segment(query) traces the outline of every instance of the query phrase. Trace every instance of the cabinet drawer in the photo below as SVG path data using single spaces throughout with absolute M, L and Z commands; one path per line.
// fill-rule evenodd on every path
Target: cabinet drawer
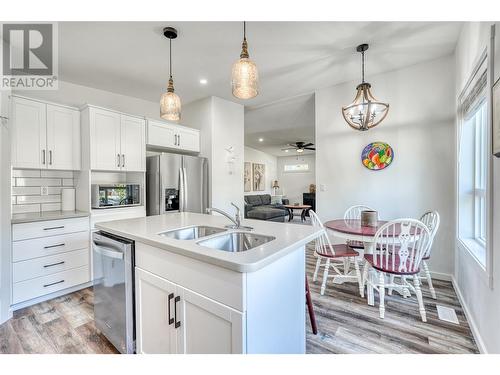
M 29 223 L 15 224 L 12 227 L 12 240 L 14 241 L 51 236 L 84 231 L 89 229 L 89 220 L 88 216 L 83 218 L 79 218 L 55 220 Z
M 12 261 L 15 262 L 57 254 L 70 251 L 89 248 L 89 231 L 82 231 L 84 232 L 73 233 L 62 235 L 19 241 L 12 242 Z
M 82 267 L 73 269 L 29 280 L 16 283 L 13 284 L 13 303 L 15 304 L 71 287 L 88 282 L 90 279 L 88 266 L 84 266 Z
M 38 258 L 15 263 L 13 265 L 13 282 L 15 283 L 68 270 L 89 265 L 89 249 L 85 249 Z

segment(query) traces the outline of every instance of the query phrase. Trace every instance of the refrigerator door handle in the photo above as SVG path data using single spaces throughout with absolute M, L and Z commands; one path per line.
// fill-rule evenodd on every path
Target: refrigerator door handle
M 185 169 L 183 166 L 182 171 L 184 182 L 183 184 L 184 188 L 183 196 L 184 204 L 183 202 L 184 210 L 185 211 L 188 204 L 188 185 L 186 167 Z
M 184 211 L 184 201 L 185 189 L 186 191 L 184 184 L 184 168 L 180 167 L 182 168 L 179 168 L 179 181 L 180 179 L 179 186 L 179 193 L 180 197 L 179 202 L 179 211 L 182 212 Z

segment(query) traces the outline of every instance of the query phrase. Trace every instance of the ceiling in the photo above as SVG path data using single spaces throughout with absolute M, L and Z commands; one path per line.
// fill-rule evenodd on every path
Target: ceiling
M 301 141 L 314 143 L 315 138 L 314 134 L 315 128 L 314 99 L 314 94 L 308 94 L 257 107 L 248 107 L 245 111 L 245 145 L 265 152 L 277 156 L 283 156 L 296 155 L 297 151 L 291 150 L 288 152 L 282 151 L 286 144 Z M 305 150 L 301 155 L 314 153 L 315 151 Z
M 360 56 L 355 51 L 356 45 L 365 42 L 371 44 L 367 56 L 367 76 L 452 54 L 462 25 L 457 22 L 247 22 L 247 36 L 251 58 L 257 63 L 260 77 L 260 94 L 255 98 L 244 102 L 232 96 L 230 86 L 231 65 L 239 56 L 242 38 L 242 22 L 171 22 L 59 22 L 59 74 L 61 80 L 157 102 L 168 81 L 168 41 L 162 34 L 163 27 L 172 26 L 178 29 L 179 37 L 173 41 L 173 69 L 175 89 L 184 104 L 207 96 L 213 95 L 244 104 L 246 108 L 245 132 L 247 145 L 275 153 L 288 142 L 314 140 L 314 102 L 312 94 L 316 89 L 359 78 L 360 74 Z M 206 79 L 208 84 L 200 85 L 200 79 Z M 264 143 L 254 141 L 264 137 Z

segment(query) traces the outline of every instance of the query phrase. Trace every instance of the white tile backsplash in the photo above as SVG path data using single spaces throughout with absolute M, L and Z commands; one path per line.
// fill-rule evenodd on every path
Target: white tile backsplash
M 41 177 L 58 178 L 66 178 L 73 179 L 73 172 L 71 171 L 65 171 L 47 170 L 41 170 Z
M 14 169 L 12 173 L 12 177 L 31 177 L 29 178 L 37 177 L 41 177 L 41 172 L 40 170 L 20 169 Z
M 30 195 L 28 196 L 17 196 L 17 204 L 21 204 L 42 203 L 60 203 L 62 198 L 58 195 L 48 195 L 44 196 L 38 195 Z
M 12 213 L 42 212 L 49 211 L 56 211 L 61 209 L 61 187 L 74 187 L 74 175 L 72 171 L 32 170 L 34 169 L 14 169 L 12 172 Z M 48 186 L 48 195 L 41 195 L 41 186 Z
M 61 186 L 62 184 L 62 179 L 50 178 L 16 178 L 16 185 L 14 186 Z

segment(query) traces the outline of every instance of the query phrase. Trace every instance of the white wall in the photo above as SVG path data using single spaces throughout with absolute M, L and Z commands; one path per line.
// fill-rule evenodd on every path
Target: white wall
M 201 155 L 208 158 L 209 162 L 210 206 L 231 212 L 235 209 L 231 205 L 232 201 L 243 210 L 243 170 L 244 148 L 244 106 L 216 97 L 209 97 L 185 105 L 183 109 L 183 122 L 202 131 Z M 228 158 L 230 154 L 226 151 L 229 147 L 233 148 L 234 163 L 228 165 Z
M 269 194 L 273 195 L 274 193 L 272 186 L 274 180 L 278 180 L 277 167 L 277 157 L 273 155 L 267 153 L 250 147 L 244 147 L 244 161 L 247 162 L 254 163 L 265 164 L 265 191 L 256 191 L 244 192 L 245 195 L 264 194 Z
M 500 328 L 498 324 L 498 319 L 500 315 L 500 232 L 499 228 L 500 222 L 500 159 L 491 157 L 493 164 L 493 245 L 492 286 L 485 272 L 465 249 L 456 246 L 456 260 L 454 278 L 455 287 L 460 295 L 467 313 L 467 317 L 475 335 L 478 345 L 482 351 L 490 353 L 500 353 Z M 478 58 L 489 43 L 491 23 L 468 22 L 464 25 L 456 48 L 456 97 L 458 98 L 466 83 Z M 500 73 L 500 23 L 496 23 L 495 58 L 495 65 L 494 80 L 499 79 Z
M 315 157 L 314 153 L 309 155 L 278 157 L 278 179 L 280 186 L 280 191 L 290 202 L 290 204 L 299 203 L 303 203 L 303 193 L 309 193 L 309 184 L 315 184 Z M 309 164 L 309 172 L 302 172 L 284 173 L 283 170 L 285 165 L 290 164 L 306 163 Z
M 8 120 L 0 118 L 0 324 L 11 317 L 10 306 L 11 284 L 11 253 L 10 230 L 11 207 L 10 204 L 10 174 L 11 170 L 10 165 L 10 137 L 9 133 Z M 7 94 L 6 90 L 0 93 L 0 116 L 5 117 L 9 117 Z
M 316 91 L 316 155 L 317 207 L 320 217 L 324 220 L 343 217 L 344 210 L 354 204 L 366 204 L 378 210 L 383 219 L 392 219 L 400 217 L 419 217 L 429 209 L 438 210 L 441 216 L 441 227 L 437 235 L 430 264 L 432 271 L 448 275 L 453 273 L 454 253 L 453 245 L 455 216 L 454 211 L 454 123 L 455 111 L 453 91 L 455 86 L 454 63 L 453 55 L 379 75 L 367 77 L 373 88 L 372 92 L 377 99 L 390 103 L 390 110 L 385 122 L 366 132 L 353 131 L 345 122 L 341 114 L 341 107 L 353 100 L 357 81 L 346 83 Z M 393 147 L 395 154 L 394 162 L 385 170 L 372 172 L 361 164 L 361 150 L 372 141 L 386 141 Z M 325 191 L 321 191 L 321 185 L 325 185 Z
M 35 98 L 76 107 L 80 107 L 86 104 L 91 104 L 127 113 L 156 119 L 160 119 L 159 115 L 160 111 L 158 97 L 158 102 L 152 102 L 130 96 L 121 95 L 107 91 L 79 85 L 63 81 L 59 81 L 59 86 L 58 90 L 20 91 L 13 91 L 14 94 Z

